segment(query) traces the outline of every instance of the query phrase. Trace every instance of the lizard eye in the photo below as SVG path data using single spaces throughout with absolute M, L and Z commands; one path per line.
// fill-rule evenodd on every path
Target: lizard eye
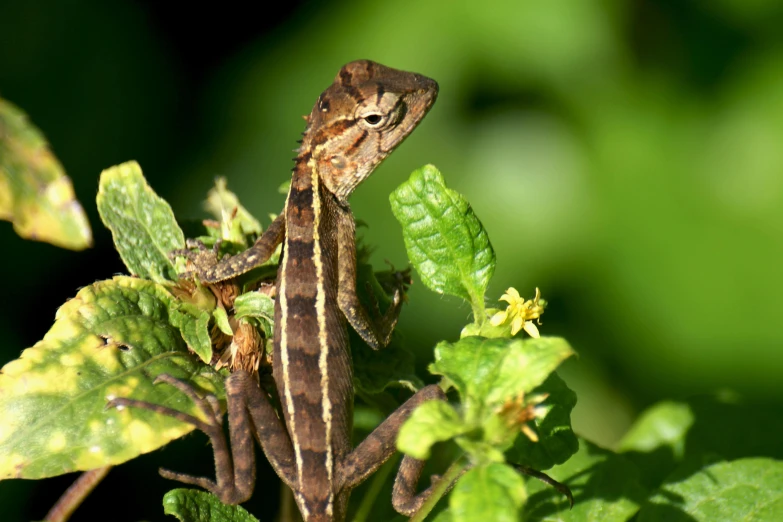
M 364 117 L 365 122 L 369 125 L 372 126 L 376 126 L 381 123 L 382 119 L 382 115 L 375 113 L 368 115 Z

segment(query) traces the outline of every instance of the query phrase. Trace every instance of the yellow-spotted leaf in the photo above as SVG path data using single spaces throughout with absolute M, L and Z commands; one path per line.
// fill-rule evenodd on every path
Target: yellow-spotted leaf
M 70 179 L 66 175 L 62 166 L 52 152 L 40 131 L 30 123 L 22 111 L 7 101 L 0 99 L 0 219 L 12 222 L 15 230 L 21 237 L 50 243 L 57 246 L 74 250 L 82 250 L 92 245 L 92 236 L 90 227 L 83 209 L 76 199 Z
M 169 257 L 170 251 L 184 248 L 185 244 L 184 235 L 177 223 L 169 204 L 157 195 L 147 183 L 138 164 L 134 160 L 102 171 L 96 203 L 102 220 L 107 228 L 111 230 L 116 249 L 131 274 L 158 282 L 173 281 L 177 279 L 177 270 L 174 263 Z
M 155 377 L 164 373 L 193 384 L 202 392 L 223 395 L 221 376 L 210 367 L 202 363 L 189 351 L 182 332 L 171 317 L 180 304 L 163 285 L 132 277 L 119 276 L 87 286 L 58 310 L 55 323 L 41 341 L 4 367 L 0 375 L 0 477 L 35 479 L 120 463 L 155 449 L 192 430 L 191 426 L 167 416 L 137 408 L 105 409 L 109 399 L 125 397 L 154 403 L 202 417 L 189 398 L 168 384 L 152 385 Z

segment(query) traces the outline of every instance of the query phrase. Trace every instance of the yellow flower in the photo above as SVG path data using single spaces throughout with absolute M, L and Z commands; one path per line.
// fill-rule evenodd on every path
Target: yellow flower
M 493 326 L 499 326 L 511 320 L 511 332 L 512 336 L 517 334 L 520 330 L 524 329 L 530 336 L 536 338 L 540 337 L 537 327 L 533 320 L 540 324 L 539 318 L 543 314 L 546 302 L 540 299 L 541 295 L 540 290 L 536 288 L 535 298 L 528 300 L 524 300 L 515 288 L 511 287 L 501 297 L 499 300 L 509 303 L 506 309 L 493 315 L 490 321 Z

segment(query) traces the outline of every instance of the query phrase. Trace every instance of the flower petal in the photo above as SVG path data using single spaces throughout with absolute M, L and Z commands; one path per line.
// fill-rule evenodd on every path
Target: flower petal
M 499 326 L 504 323 L 507 319 L 507 311 L 502 311 L 494 314 L 490 320 L 490 323 L 494 326 Z
M 535 338 L 539 338 L 540 336 L 539 332 L 536 325 L 531 321 L 526 321 L 524 327 L 524 329 L 531 337 Z
M 511 331 L 512 335 L 515 335 L 522 329 L 524 321 L 522 317 L 519 316 L 515 316 L 512 322 Z

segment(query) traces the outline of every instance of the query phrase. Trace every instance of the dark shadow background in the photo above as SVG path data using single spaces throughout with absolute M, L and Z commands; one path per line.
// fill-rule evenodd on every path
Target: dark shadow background
M 228 0 L 205 9 L 165 2 L 80 0 L 72 2 L 0 2 L 0 95 L 22 108 L 46 135 L 69 175 L 94 228 L 95 249 L 73 253 L 18 238 L 8 223 L 0 223 L 0 269 L 4 289 L 0 313 L 0 365 L 44 337 L 58 307 L 81 287 L 124 270 L 93 205 L 100 170 L 132 158 L 139 161 L 151 185 L 183 217 L 200 215 L 200 203 L 216 175 L 225 175 L 246 206 L 260 218 L 280 209 L 284 200 L 276 188 L 287 178 L 302 119 L 342 64 L 362 57 L 432 76 L 442 85 L 439 101 L 425 122 L 352 198 L 355 215 L 369 224 L 366 243 L 377 245 L 374 262 L 406 263 L 401 234 L 388 205 L 388 194 L 416 168 L 428 162 L 440 167 L 450 186 L 466 196 L 487 228 L 498 255 L 498 267 L 487 296 L 494 300 L 510 285 L 529 297 L 537 285 L 550 303 L 541 331 L 567 337 L 580 354 L 561 374 L 580 397 L 573 419 L 577 431 L 604 446 L 615 444 L 640 409 L 660 399 L 730 388 L 755 402 L 779 409 L 783 399 L 783 90 L 783 5 L 774 0 L 693 2 L 669 0 L 430 2 L 290 2 L 263 9 Z M 75 519 L 163 519 L 159 498 L 172 486 L 156 476 L 157 465 L 209 474 L 211 465 L 205 439 L 197 435 L 114 470 Z M 436 341 L 456 338 L 470 314 L 469 306 L 433 294 L 416 283 L 400 325 L 415 347 L 423 371 Z M 72 479 L 68 477 L 36 482 L 0 482 L 0 510 L 5 521 L 40 518 Z M 257 487 L 274 489 L 264 505 L 248 506 L 256 514 L 273 514 L 278 491 L 272 475 Z

